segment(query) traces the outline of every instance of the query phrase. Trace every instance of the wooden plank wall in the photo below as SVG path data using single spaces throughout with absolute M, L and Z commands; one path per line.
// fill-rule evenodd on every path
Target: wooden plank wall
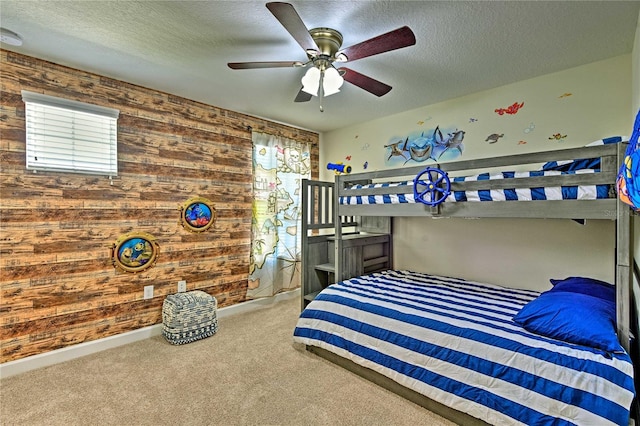
M 318 177 L 318 134 L 195 102 L 190 100 L 7 51 L 0 50 L 0 299 L 0 362 L 5 362 L 133 330 L 161 322 L 161 308 L 165 296 L 177 291 L 177 280 L 186 280 L 188 290 L 200 289 L 216 296 L 221 307 L 245 301 L 249 267 L 251 240 L 252 152 L 251 129 L 315 144 L 312 156 L 313 174 Z M 31 173 L 25 169 L 25 111 L 21 89 L 119 109 L 118 134 L 118 177 L 111 183 L 106 177 L 65 173 Z M 111 264 L 110 249 L 120 235 L 134 230 L 152 233 L 161 247 L 156 265 L 137 274 L 118 272 Z M 189 233 L 179 223 L 179 206 L 194 195 L 211 199 L 217 212 L 217 222 L 205 233 Z M 143 286 L 153 284 L 154 299 L 143 300 Z

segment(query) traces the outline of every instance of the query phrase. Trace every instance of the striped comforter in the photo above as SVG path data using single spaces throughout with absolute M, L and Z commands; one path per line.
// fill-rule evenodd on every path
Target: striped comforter
M 605 354 L 597 350 L 549 339 L 528 332 L 513 322 L 512 318 L 522 306 L 540 294 L 534 291 L 512 289 L 463 280 L 402 271 L 386 271 L 352 279 L 327 287 L 302 311 L 294 332 L 294 341 L 322 348 L 380 373 L 411 389 L 446 405 L 495 425 L 527 424 L 580 425 L 627 425 L 634 392 L 632 364 L 628 354 Z
M 612 198 L 612 185 L 582 185 L 579 186 L 543 187 L 465 191 L 452 191 L 444 202 L 503 201 L 517 201 L 595 199 Z M 378 183 L 366 185 L 355 185 L 349 189 L 380 188 L 390 188 L 388 194 L 341 196 L 339 202 L 346 205 L 367 204 L 382 204 L 415 203 L 413 188 L 413 180 L 395 183 Z M 473 176 L 452 178 L 451 182 L 463 182 L 502 179 L 513 179 L 529 177 L 554 176 L 572 174 L 596 173 L 592 168 L 565 172 L 553 170 L 541 171 L 485 173 Z M 425 194 L 425 200 L 430 201 L 430 194 Z

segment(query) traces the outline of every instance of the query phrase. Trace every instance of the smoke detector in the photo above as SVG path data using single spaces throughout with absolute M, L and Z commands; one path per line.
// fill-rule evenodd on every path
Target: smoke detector
M 0 28 L 0 42 L 3 43 L 15 46 L 21 46 L 23 42 L 21 37 L 17 34 L 11 31 L 4 28 Z

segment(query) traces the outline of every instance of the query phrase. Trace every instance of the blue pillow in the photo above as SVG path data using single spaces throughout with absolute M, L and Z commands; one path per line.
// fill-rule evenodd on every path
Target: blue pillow
M 615 303 L 584 294 L 558 291 L 547 291 L 528 303 L 512 319 L 528 331 L 558 340 L 599 349 L 609 353 L 624 352 L 618 340 L 616 333 L 616 310 Z
M 584 169 L 589 169 L 600 170 L 600 158 L 587 158 L 589 159 L 584 159 L 561 161 L 554 161 L 548 162 L 543 165 L 542 170 L 553 170 L 558 171 L 567 172 Z
M 600 170 L 600 158 L 589 158 L 587 159 L 582 159 L 558 161 L 554 161 L 548 162 L 543 165 L 542 170 L 554 170 L 567 172 L 584 169 L 589 169 Z M 609 144 L 618 143 L 622 141 L 624 137 L 618 136 L 614 136 L 606 138 L 600 139 L 586 145 L 587 147 L 591 146 Z
M 551 279 L 550 281 L 554 287 L 550 291 L 555 292 L 559 291 L 585 294 L 615 303 L 616 299 L 616 288 L 609 283 L 591 278 L 581 277 L 569 277 L 563 280 Z
M 624 140 L 628 141 L 629 138 L 625 136 L 626 137 L 618 136 L 614 136 L 606 138 L 605 138 L 598 140 L 597 140 L 586 145 L 585 146 L 587 147 L 599 145 L 610 144 L 618 143 Z

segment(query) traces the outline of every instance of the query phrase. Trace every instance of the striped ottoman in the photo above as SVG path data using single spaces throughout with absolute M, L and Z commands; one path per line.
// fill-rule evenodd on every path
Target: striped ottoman
M 163 324 L 162 333 L 168 342 L 175 345 L 185 344 L 211 336 L 216 333 L 218 326 L 216 313 L 217 305 L 217 300 L 212 296 L 202 291 L 197 290 L 189 292 L 178 293 L 167 296 L 163 302 L 162 315 Z

